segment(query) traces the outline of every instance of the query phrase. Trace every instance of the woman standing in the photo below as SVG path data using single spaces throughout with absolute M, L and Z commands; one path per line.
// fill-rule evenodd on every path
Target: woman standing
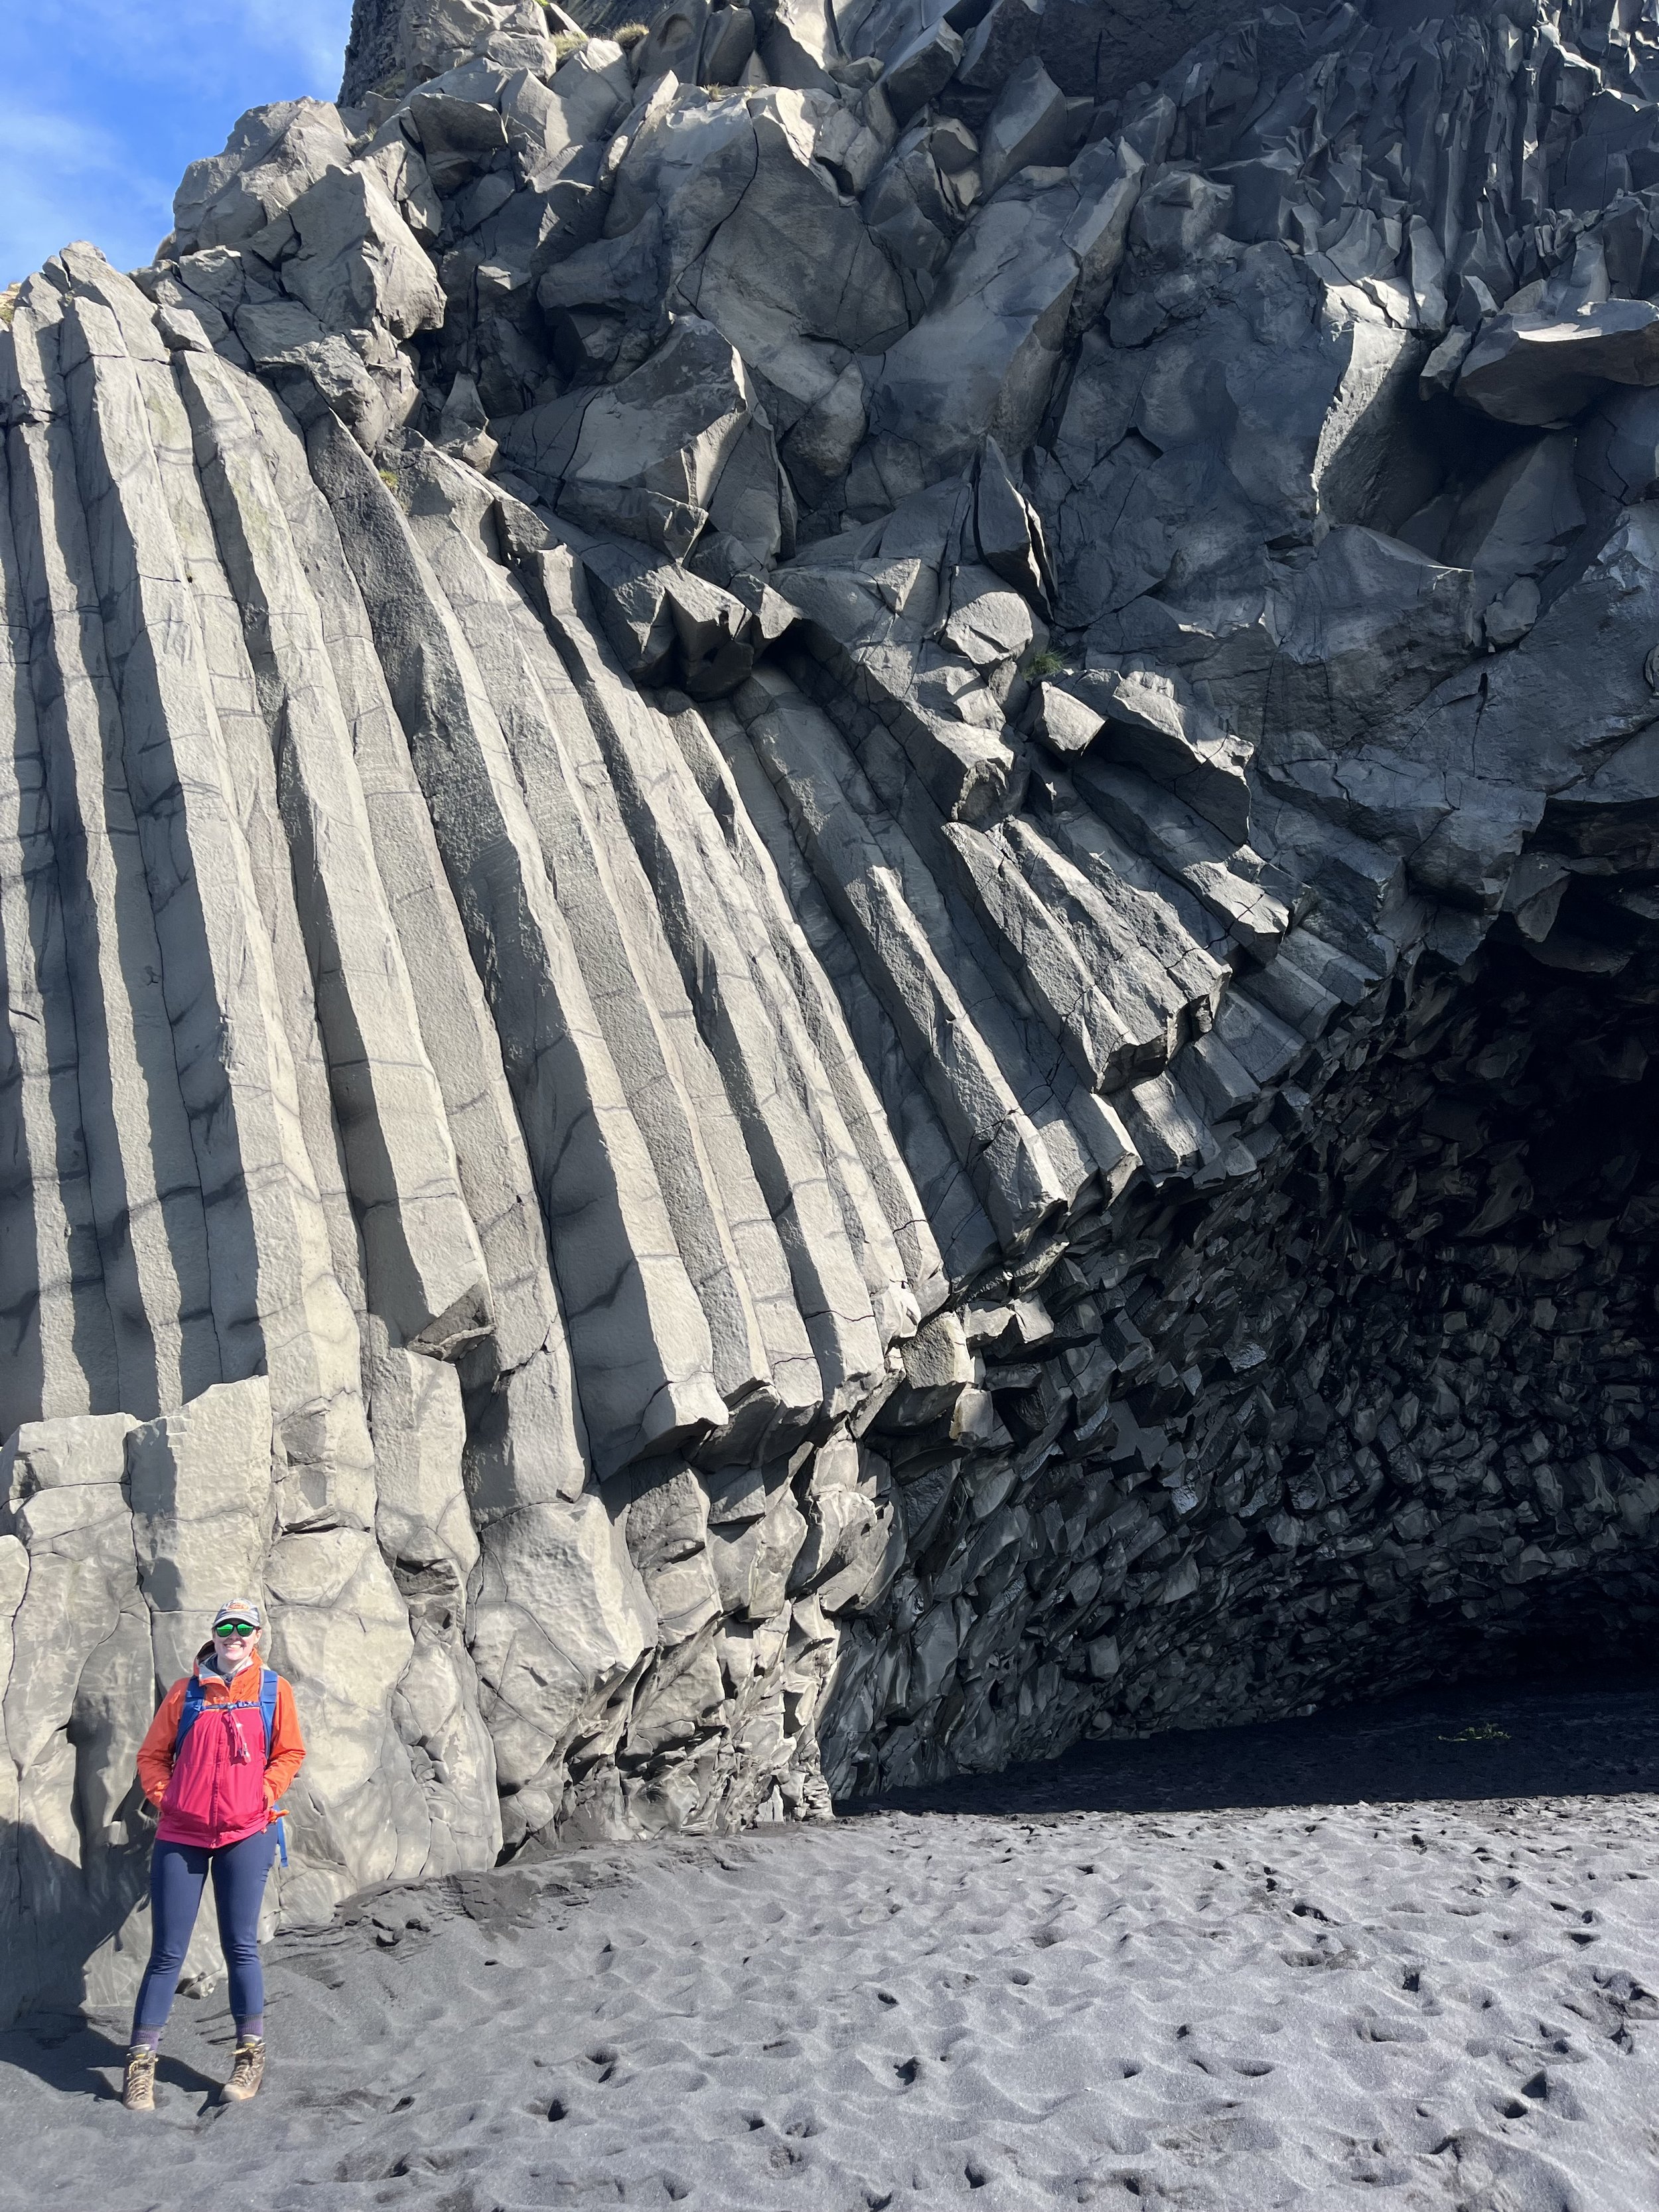
M 233 2073 L 222 2095 L 238 2102 L 256 2094 L 264 2073 L 263 1978 L 257 1940 L 258 1914 L 276 1843 L 277 1805 L 305 1758 L 292 1689 L 259 1661 L 260 1610 L 256 1604 L 221 1606 L 191 1676 L 175 1682 L 163 1700 L 137 1756 L 139 1778 L 148 1798 L 161 1809 L 151 1869 L 152 1950 L 137 2000 L 122 2100 L 129 2111 L 153 2111 L 156 2054 L 210 1870 L 237 2036 Z

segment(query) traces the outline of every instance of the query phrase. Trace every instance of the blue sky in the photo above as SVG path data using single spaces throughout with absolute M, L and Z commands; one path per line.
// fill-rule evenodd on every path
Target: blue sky
M 189 161 L 221 149 L 233 123 L 250 106 L 304 94 L 331 98 L 337 88 L 351 0 L 0 0 L 0 287 L 24 276 L 65 241 L 89 238 L 122 269 L 145 264 L 171 226 L 172 192 Z

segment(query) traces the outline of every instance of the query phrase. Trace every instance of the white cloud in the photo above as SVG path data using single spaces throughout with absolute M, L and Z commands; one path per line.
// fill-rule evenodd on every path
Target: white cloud
M 0 285 L 25 274 L 69 238 L 89 237 L 122 267 L 144 263 L 171 227 L 172 192 L 189 161 L 218 150 L 239 115 L 252 105 L 305 94 L 331 98 L 337 87 L 351 0 L 14 0 L 0 2 Z
M 172 180 L 136 173 L 130 151 L 107 130 L 74 117 L 22 108 L 0 97 L 0 283 L 23 276 L 72 239 L 92 238 L 118 266 L 132 267 L 146 262 L 171 225 Z

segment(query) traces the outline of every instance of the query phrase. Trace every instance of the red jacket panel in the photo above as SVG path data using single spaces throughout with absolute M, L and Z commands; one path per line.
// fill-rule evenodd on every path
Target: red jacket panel
M 157 1838 L 216 1850 L 241 1840 L 268 1825 L 306 1754 L 289 1683 L 279 1677 L 271 1743 L 266 1745 L 259 1700 L 260 1668 L 257 1662 L 242 1669 L 228 1686 L 210 1672 L 200 1671 L 204 1707 L 175 1757 L 179 1723 L 189 1678 L 181 1679 L 167 1692 L 140 1748 L 137 1762 L 141 1783 L 149 1800 L 161 1808 Z

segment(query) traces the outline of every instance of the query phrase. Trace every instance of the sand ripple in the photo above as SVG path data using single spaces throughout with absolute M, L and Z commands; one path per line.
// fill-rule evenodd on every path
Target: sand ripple
M 1476 2212 L 1649 2212 L 1659 2201 L 1659 1892 L 1655 1886 L 1659 1796 L 1039 1818 L 889 1812 L 825 1828 L 633 1850 L 590 1850 L 538 1868 L 378 1894 L 332 1931 L 271 1948 L 270 2088 L 252 2108 L 214 2109 L 204 2085 L 228 2069 L 228 2026 L 216 2002 L 181 2003 L 155 2123 L 132 2122 L 106 2099 L 116 2054 L 88 2030 L 0 2039 L 0 2204 L 124 2212 L 240 2203 L 253 2178 L 262 2208 L 415 2206 L 446 2212 L 682 2203 L 717 2212 L 854 2212 L 969 2203 L 983 2212 L 1075 2204 L 1235 2212 L 1384 2205 Z

